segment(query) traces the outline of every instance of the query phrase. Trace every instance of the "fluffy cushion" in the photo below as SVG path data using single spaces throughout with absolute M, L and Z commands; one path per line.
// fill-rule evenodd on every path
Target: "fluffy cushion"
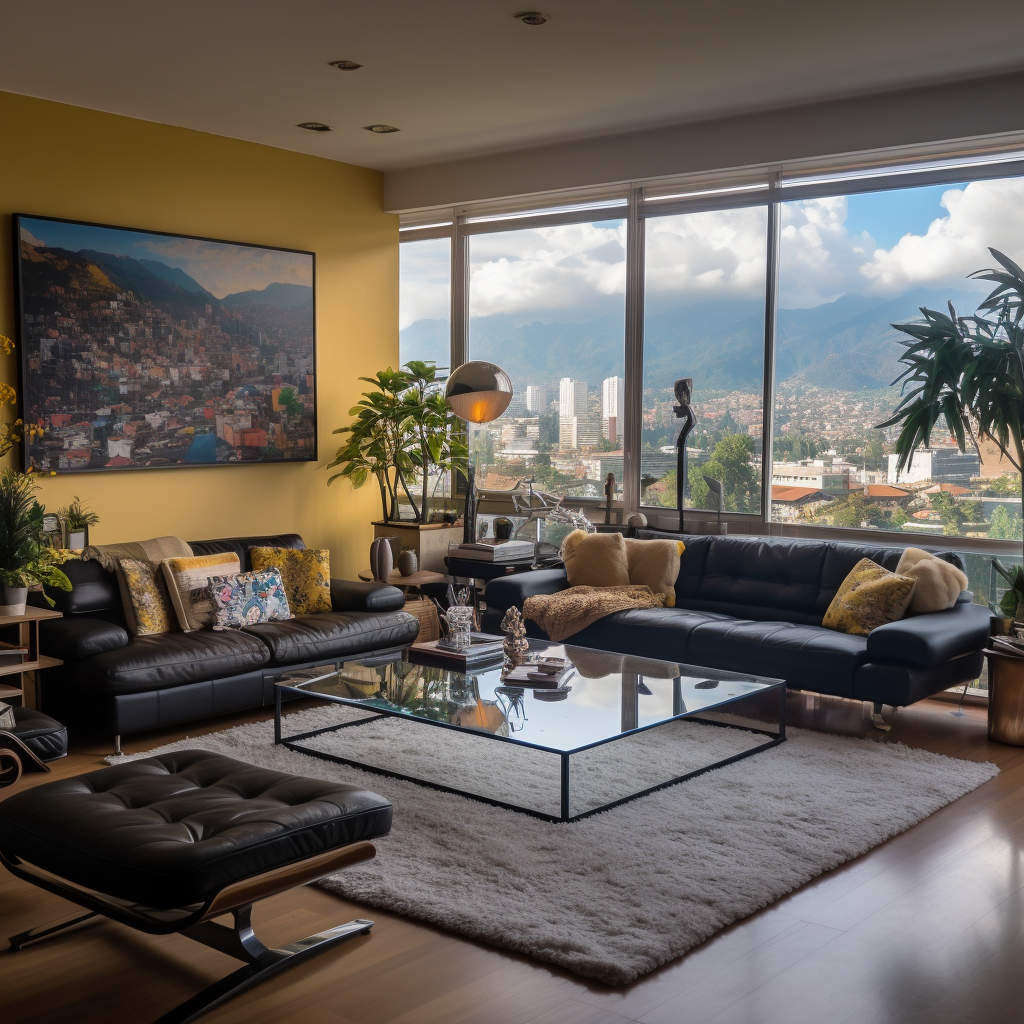
M 865 557 L 857 563 L 840 586 L 822 621 L 824 627 L 845 633 L 866 636 L 876 627 L 902 618 L 910 602 L 916 583 L 914 579 L 890 572 Z
M 121 558 L 117 560 L 117 575 L 128 632 L 134 636 L 162 634 L 179 628 L 178 620 L 169 594 L 166 580 L 160 563 L 141 559 Z
M 237 575 L 240 571 L 240 561 L 235 553 L 220 553 L 210 555 L 164 559 L 161 563 L 174 609 L 182 629 L 190 631 L 212 626 L 217 609 L 212 598 L 209 581 L 212 576 L 223 577 Z
M 266 547 L 252 547 L 249 551 L 253 571 L 276 568 L 280 571 L 290 609 L 295 616 L 331 611 L 329 550 L 293 549 Z
M 625 544 L 629 583 L 633 585 L 646 585 L 653 593 L 664 595 L 666 607 L 675 607 L 675 583 L 679 573 L 681 556 L 686 547 L 681 541 L 652 539 L 648 540 L 626 539 Z
M 570 586 L 607 587 L 621 587 L 630 585 L 630 578 L 623 535 L 619 533 L 601 533 L 589 534 L 582 530 L 574 530 L 563 540 L 561 552 Z
M 272 569 L 223 577 L 211 577 L 209 581 L 212 599 L 217 608 L 213 624 L 213 630 L 233 629 L 265 622 L 292 619 L 286 594 L 279 570 Z
M 968 580 L 965 574 L 955 566 L 922 549 L 908 548 L 904 552 L 895 572 L 917 581 L 909 607 L 909 614 L 921 614 L 949 609 L 955 604 L 960 593 L 968 588 Z

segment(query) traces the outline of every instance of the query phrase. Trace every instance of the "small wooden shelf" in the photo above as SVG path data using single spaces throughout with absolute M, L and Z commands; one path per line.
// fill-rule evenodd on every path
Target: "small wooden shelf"
M 21 698 L 23 706 L 31 708 L 39 707 L 38 678 L 33 674 L 40 670 L 61 665 L 63 661 L 39 654 L 38 626 L 41 621 L 62 618 L 61 612 L 28 606 L 24 615 L 18 616 L 0 615 L 0 632 L 5 627 L 12 628 L 17 627 L 18 645 L 29 649 L 26 659 L 20 663 L 11 661 L 0 664 L 0 679 L 7 677 L 11 682 L 0 682 L 0 699 Z

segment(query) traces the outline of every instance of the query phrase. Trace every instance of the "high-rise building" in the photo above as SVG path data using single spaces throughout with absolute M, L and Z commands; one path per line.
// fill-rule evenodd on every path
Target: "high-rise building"
M 614 376 L 605 379 L 602 384 L 602 435 L 606 440 L 615 441 L 621 439 L 623 432 L 624 404 L 624 390 L 622 377 Z
M 564 452 L 597 447 L 600 436 L 601 425 L 596 419 L 585 415 L 567 417 L 559 416 L 559 449 Z
M 551 391 L 548 385 L 528 385 L 526 389 L 526 409 L 528 415 L 535 416 L 548 410 L 551 400 Z
M 587 416 L 587 382 L 578 381 L 568 377 L 560 379 L 559 390 L 559 418 L 570 418 L 576 416 Z

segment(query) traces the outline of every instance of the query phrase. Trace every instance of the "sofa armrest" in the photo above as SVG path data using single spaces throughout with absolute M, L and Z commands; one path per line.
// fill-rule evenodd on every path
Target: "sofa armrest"
M 332 610 L 336 612 L 362 611 L 373 612 L 383 612 L 403 609 L 405 597 L 401 589 L 379 582 L 362 582 L 331 579 L 330 586 Z
M 991 612 L 985 606 L 958 602 L 953 608 L 939 612 L 913 616 L 877 627 L 870 632 L 867 639 L 867 653 L 869 661 L 888 661 L 920 668 L 932 668 L 965 654 L 982 650 L 988 644 Z
M 564 569 L 538 570 L 505 576 L 490 581 L 485 588 L 484 598 L 488 608 L 497 608 L 505 610 L 514 605 L 521 610 L 526 597 L 544 594 L 552 594 L 568 588 L 567 575 Z
M 68 662 L 78 661 L 100 654 L 129 646 L 130 638 L 126 630 L 120 626 L 97 618 L 78 617 L 53 620 L 43 620 L 40 624 L 40 649 L 43 654 Z

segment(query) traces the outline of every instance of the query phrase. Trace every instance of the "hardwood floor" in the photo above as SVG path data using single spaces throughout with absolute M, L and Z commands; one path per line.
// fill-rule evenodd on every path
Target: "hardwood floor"
M 871 729 L 867 706 L 791 693 L 789 722 L 890 742 L 900 742 L 961 758 L 997 762 L 999 777 L 864 856 L 823 876 L 627 988 L 612 989 L 517 955 L 499 951 L 388 913 L 352 905 L 312 885 L 258 903 L 254 916 L 258 935 L 276 945 L 360 915 L 376 920 L 374 932 L 291 970 L 209 1015 L 210 1023 L 300 1021 L 306 1024 L 697 1024 L 843 1024 L 939 1024 L 1024 1021 L 1018 966 L 1024 961 L 1024 750 L 987 741 L 984 709 L 931 700 L 887 716 L 893 727 L 887 735 Z M 5 1024 L 36 1022 L 145 1024 L 237 966 L 238 962 L 180 936 L 152 937 L 103 920 L 18 953 L 0 952 L 0 1020 Z M 71 905 L 0 871 L 0 935 L 5 936 L 72 912 Z M 16 788 L 101 767 L 108 742 L 81 743 L 49 776 L 30 776 Z M 144 750 L 184 735 L 180 732 L 137 738 L 126 750 Z M 266 716 L 261 714 L 211 723 L 191 735 Z

